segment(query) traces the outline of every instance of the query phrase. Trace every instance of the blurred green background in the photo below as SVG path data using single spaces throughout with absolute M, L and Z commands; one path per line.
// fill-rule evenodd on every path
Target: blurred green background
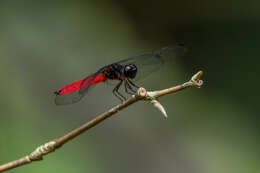
M 74 172 L 109 173 L 156 172 L 169 173 L 175 172 L 182 173 L 253 173 L 260 172 L 259 105 L 259 75 L 260 2 L 255 0 L 229 0 L 209 1 L 203 0 L 169 1 L 121 1 L 117 0 L 107 1 L 58 1 L 0 0 L 0 94 L 0 164 L 22 157 L 39 145 L 52 139 L 56 138 L 77 127 L 119 102 L 112 94 L 113 86 L 102 84 L 94 88 L 85 99 L 75 105 L 55 106 L 53 91 L 67 83 L 78 79 L 94 72 L 102 66 L 145 50 L 163 47 L 177 41 L 183 42 L 191 48 L 188 56 L 168 64 L 160 71 L 138 84 L 150 89 L 161 89 L 187 81 L 198 69 L 205 72 L 203 78 L 205 85 L 200 89 L 191 88 L 159 99 L 167 110 L 169 118 L 165 120 L 161 114 L 149 104 L 141 102 L 131 106 L 67 144 L 55 152 L 45 157 L 44 161 L 14 169 L 8 172 L 22 173 L 39 172 L 37 173 L 54 172 L 70 173 Z

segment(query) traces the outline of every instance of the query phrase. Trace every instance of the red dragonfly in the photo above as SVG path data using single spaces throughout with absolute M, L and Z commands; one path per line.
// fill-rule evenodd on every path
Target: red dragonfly
M 133 82 L 137 80 L 142 79 L 152 73 L 160 69 L 166 60 L 170 60 L 174 58 L 183 56 L 187 49 L 183 44 L 175 44 L 170 46 L 162 48 L 158 50 L 150 51 L 128 58 L 122 60 L 105 66 L 100 69 L 96 72 L 86 77 L 70 83 L 58 89 L 55 93 L 56 94 L 55 101 L 56 105 L 63 105 L 75 103 L 81 100 L 88 92 L 90 87 L 99 83 L 104 82 L 108 80 L 115 80 L 120 81 L 113 90 L 113 94 L 122 101 L 126 99 L 124 95 L 119 92 L 119 89 L 123 83 L 126 94 L 134 94 L 139 87 Z

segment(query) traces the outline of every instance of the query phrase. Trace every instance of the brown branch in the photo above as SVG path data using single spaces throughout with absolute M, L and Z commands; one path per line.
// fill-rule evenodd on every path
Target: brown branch
M 164 95 L 176 92 L 184 89 L 190 87 L 195 87 L 199 88 L 203 82 L 199 79 L 202 75 L 202 71 L 197 72 L 191 79 L 191 80 L 185 83 L 167 89 L 156 91 L 147 92 L 144 88 L 139 88 L 136 95 L 133 95 L 124 102 L 99 115 L 81 126 L 59 138 L 50 141 L 42 145 L 35 149 L 32 153 L 17 160 L 12 161 L 8 163 L 0 165 L 0 172 L 1 172 L 20 166 L 36 161 L 42 160 L 44 155 L 53 152 L 53 151 L 82 133 L 93 127 L 104 120 L 115 114 L 119 111 L 136 102 L 142 100 L 151 101 L 156 108 L 158 108 L 166 117 L 166 113 L 164 109 L 156 99 Z

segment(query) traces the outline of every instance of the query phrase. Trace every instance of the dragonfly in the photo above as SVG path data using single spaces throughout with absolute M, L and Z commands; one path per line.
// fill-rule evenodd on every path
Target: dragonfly
M 54 92 L 56 96 L 55 99 L 55 105 L 63 105 L 72 104 L 77 102 L 81 100 L 89 91 L 93 86 L 102 82 L 109 81 L 118 81 L 118 82 L 112 91 L 117 98 L 122 101 L 126 100 L 126 98 L 119 90 L 121 86 L 124 86 L 124 90 L 126 94 L 135 94 L 139 86 L 134 83 L 137 81 L 143 79 L 161 68 L 167 61 L 184 56 L 187 51 L 187 49 L 184 44 L 180 43 L 175 43 L 175 44 L 155 50 L 144 52 L 128 58 L 123 59 L 119 61 L 105 66 L 101 68 L 96 72 L 85 77 L 65 85 Z

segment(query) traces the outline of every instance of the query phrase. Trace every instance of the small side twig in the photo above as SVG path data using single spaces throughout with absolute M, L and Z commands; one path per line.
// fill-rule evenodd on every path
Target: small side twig
M 115 114 L 119 111 L 136 102 L 140 100 L 150 101 L 154 106 L 162 112 L 165 117 L 167 117 L 166 111 L 160 103 L 156 99 L 162 96 L 182 90 L 189 87 L 195 87 L 199 88 L 203 83 L 203 81 L 199 79 L 202 75 L 202 71 L 197 72 L 189 81 L 182 84 L 167 89 L 156 91 L 147 91 L 143 88 L 139 88 L 136 94 L 137 95 L 133 95 L 124 102 L 99 115 L 88 122 L 59 138 L 50 141 L 38 147 L 30 154 L 19 159 L 10 162 L 5 164 L 0 165 L 0 172 L 1 172 L 20 166 L 37 161 L 42 160 L 44 155 L 46 155 L 54 151 L 61 146 L 74 138 L 79 135 L 106 119 Z

